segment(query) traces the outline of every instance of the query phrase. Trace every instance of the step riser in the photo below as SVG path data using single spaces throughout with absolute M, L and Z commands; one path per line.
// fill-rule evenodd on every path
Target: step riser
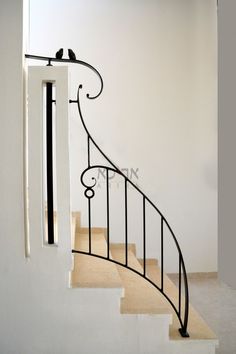
M 140 353 L 146 353 L 144 354 L 152 353 L 156 353 L 156 349 L 165 344 L 169 342 L 169 326 L 172 322 L 172 315 L 138 315 L 138 327 L 139 347 Z
M 215 354 L 215 346 L 205 344 L 191 343 L 193 344 L 187 346 L 182 343 L 176 343 L 172 345 L 169 344 L 157 343 L 156 347 L 151 347 L 151 345 L 150 345 L 145 348 L 139 348 L 139 354 Z
M 171 342 L 171 340 L 168 346 L 168 354 L 215 354 L 215 351 L 217 346 L 217 342 L 216 340 L 215 344 L 202 341 L 193 341 L 185 342 L 180 340 L 180 341 Z

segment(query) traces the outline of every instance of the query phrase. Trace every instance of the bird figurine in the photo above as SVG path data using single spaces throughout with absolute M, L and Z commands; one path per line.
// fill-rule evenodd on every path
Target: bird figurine
M 56 53 L 55 55 L 56 59 L 62 59 L 63 55 L 63 48 L 60 48 Z
M 68 49 L 68 55 L 70 60 L 76 60 L 76 56 L 72 49 Z

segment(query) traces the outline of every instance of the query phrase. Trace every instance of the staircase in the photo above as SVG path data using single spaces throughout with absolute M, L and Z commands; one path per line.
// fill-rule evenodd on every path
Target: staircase
M 166 218 L 150 198 L 125 175 L 99 147 L 88 130 L 84 120 L 81 103 L 83 99 L 94 100 L 100 96 L 103 90 L 103 80 L 99 72 L 92 65 L 80 60 L 62 59 L 30 55 L 25 58 L 47 61 L 47 66 L 42 70 L 31 68 L 29 84 L 30 99 L 29 112 L 31 116 L 29 130 L 32 134 L 30 154 L 31 167 L 39 160 L 37 168 L 31 168 L 29 176 L 31 189 L 30 193 L 38 203 L 32 203 L 40 213 L 36 215 L 31 208 L 31 225 L 42 234 L 42 191 L 34 186 L 41 186 L 42 170 L 41 158 L 42 146 L 42 125 L 39 120 L 43 117 L 42 96 L 42 84 L 46 82 L 46 113 L 50 127 L 47 131 L 47 159 L 50 167 L 53 155 L 52 106 L 56 101 L 57 155 L 58 237 L 60 246 L 69 261 L 69 245 L 72 249 L 74 266 L 71 274 L 70 285 L 74 292 L 82 322 L 76 322 L 80 343 L 84 342 L 82 353 L 133 354 L 176 354 L 214 354 L 217 340 L 214 334 L 189 303 L 189 295 L 187 273 L 182 252 L 176 236 Z M 68 239 L 69 227 L 69 199 L 68 132 L 68 103 L 76 104 L 87 142 L 85 157 L 87 161 L 80 178 L 87 207 L 87 228 L 80 227 L 80 213 L 73 213 L 72 245 Z M 54 62 L 78 64 L 90 69 L 97 75 L 100 81 L 100 91 L 95 95 L 84 92 L 82 83 L 78 85 L 76 99 L 69 99 L 67 67 L 51 67 Z M 121 191 L 123 223 L 121 230 L 114 230 L 121 233 L 125 244 L 111 242 L 114 229 L 111 224 L 112 205 L 117 205 L 116 200 L 108 188 L 111 175 L 120 177 L 122 185 Z M 137 256 L 135 244 L 129 244 L 131 237 L 129 225 L 131 217 L 129 204 L 131 195 L 129 188 L 140 200 L 139 211 L 141 217 L 139 237 L 134 240 L 139 243 L 139 256 Z M 96 198 L 95 187 L 97 183 L 96 175 L 99 169 L 103 169 L 105 179 L 103 199 L 103 211 L 106 228 L 93 228 L 96 211 L 94 207 Z M 53 181 L 51 167 L 47 171 L 48 202 L 48 244 L 55 245 L 53 225 Z M 174 257 L 177 263 L 178 287 L 173 284 L 166 274 L 166 259 Z M 148 243 L 150 225 L 156 227 L 150 236 L 159 254 L 159 259 L 149 258 Z M 52 82 L 56 82 L 56 97 L 52 98 Z M 148 214 L 150 210 L 155 214 L 155 222 L 150 222 Z M 171 254 L 167 249 L 171 244 Z M 89 334 L 96 331 L 96 336 Z M 137 204 L 134 209 L 138 211 Z
M 124 261 L 125 255 L 125 244 L 110 243 L 110 261 L 101 258 L 107 256 L 106 228 L 92 228 L 91 232 L 93 257 L 82 253 L 74 252 L 74 265 L 71 275 L 71 287 L 77 289 L 103 289 L 104 295 L 108 291 L 110 297 L 112 288 L 121 291 L 113 294 L 117 299 L 117 311 L 113 315 L 114 321 L 120 321 L 120 327 L 124 326 L 124 321 L 133 321 L 133 325 L 129 330 L 129 340 L 126 333 L 121 332 L 119 341 L 127 341 L 127 351 L 123 348 L 123 353 L 156 354 L 213 354 L 218 343 L 216 336 L 194 308 L 190 305 L 188 330 L 190 338 L 183 338 L 179 331 L 179 322 L 175 312 L 166 299 L 151 284 L 134 272 L 115 263 Z M 88 228 L 80 227 L 80 216 L 77 212 L 76 221 L 74 243 L 74 250 L 87 253 L 89 248 L 89 239 Z M 129 266 L 141 274 L 143 270 L 143 261 L 136 258 L 136 244 L 128 244 L 128 254 Z M 161 276 L 157 259 L 146 259 L 147 274 L 154 283 L 159 284 Z M 165 273 L 165 283 L 172 300 L 178 303 L 178 289 Z M 101 342 L 97 353 L 104 353 L 103 342 Z M 117 353 L 114 347 L 109 354 Z M 89 324 L 92 332 L 93 324 Z

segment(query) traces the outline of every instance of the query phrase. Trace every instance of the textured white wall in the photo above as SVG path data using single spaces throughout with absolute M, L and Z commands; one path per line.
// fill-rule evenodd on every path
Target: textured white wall
M 89 130 L 99 144 L 120 167 L 139 169 L 139 178 L 138 183 L 164 213 L 175 231 L 183 251 L 189 271 L 215 271 L 217 267 L 217 72 L 216 49 L 216 0 L 107 1 L 79 0 L 61 1 L 31 0 L 30 51 L 35 54 L 53 55 L 59 47 L 71 47 L 77 53 L 77 57 L 89 62 L 99 69 L 104 79 L 104 93 L 96 102 L 83 101 L 84 114 Z M 71 184 L 73 209 L 85 210 L 79 179 L 80 172 L 85 164 L 85 139 L 76 111 L 72 107 L 71 130 Z M 113 212 L 112 220 L 114 240 L 123 239 L 123 216 L 117 190 L 117 185 L 113 183 L 112 188 L 119 209 Z M 86 69 L 75 70 L 76 80 L 72 79 L 72 97 L 75 97 L 75 83 L 85 83 L 86 90 L 98 90 L 98 80 Z M 138 242 L 141 225 L 139 218 L 141 211 L 134 196 L 129 198 L 135 212 L 129 226 L 134 230 L 131 239 Z M 105 216 L 101 211 L 93 214 L 94 226 L 105 225 Z M 156 256 L 159 252 L 153 248 L 153 237 L 147 255 Z M 150 233 L 154 238 L 155 222 L 150 215 L 151 224 Z M 169 264 L 169 270 L 174 271 L 174 262 Z M 82 220 L 86 223 L 86 211 Z

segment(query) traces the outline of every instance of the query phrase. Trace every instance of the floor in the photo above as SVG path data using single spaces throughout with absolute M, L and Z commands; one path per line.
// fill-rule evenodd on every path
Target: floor
M 189 282 L 191 301 L 192 304 L 201 315 L 216 334 L 219 340 L 219 347 L 216 352 L 218 354 L 236 354 L 236 291 L 226 285 L 219 282 L 216 275 L 214 275 L 207 278 L 205 277 L 190 277 Z M 173 281 L 177 280 L 173 277 L 171 277 Z

